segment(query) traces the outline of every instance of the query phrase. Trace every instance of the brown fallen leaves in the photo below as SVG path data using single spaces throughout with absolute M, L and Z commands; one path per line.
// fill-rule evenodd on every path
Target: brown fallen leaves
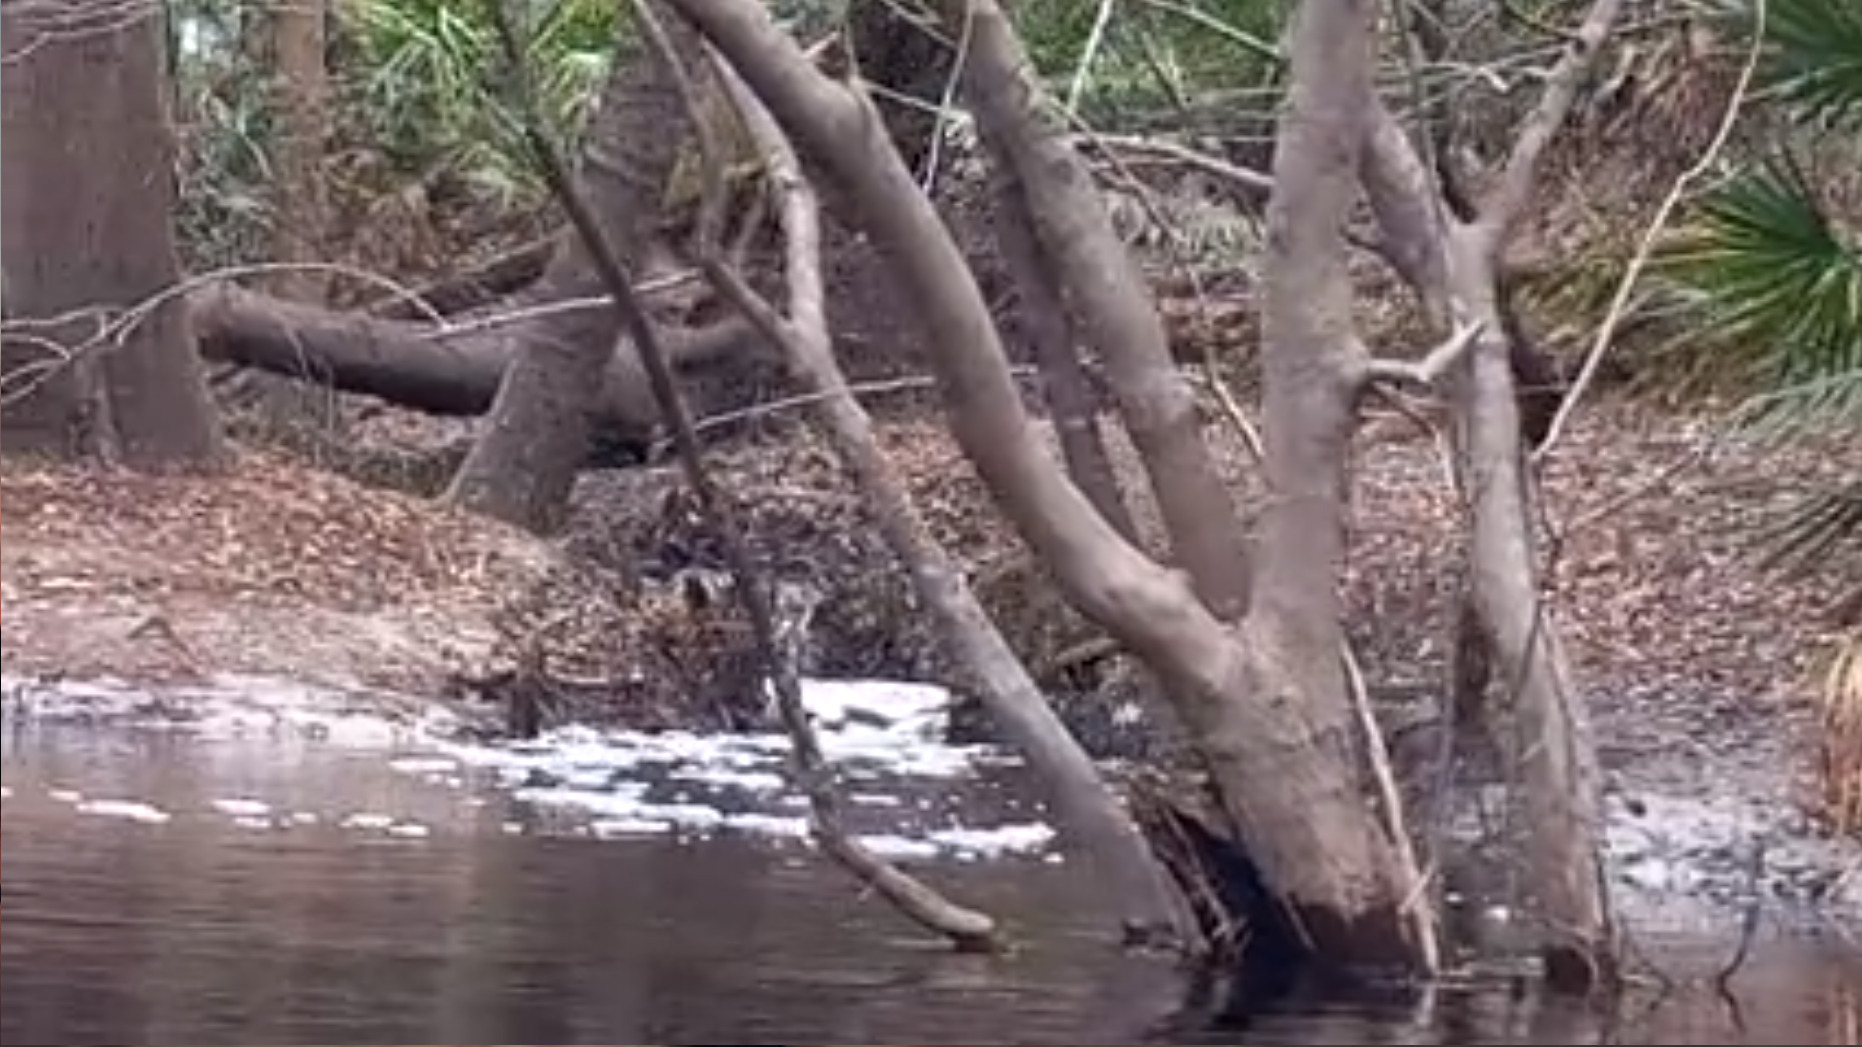
M 0 597 L 8 670 L 100 671 L 132 676 L 194 675 L 209 670 L 304 673 L 313 678 L 428 683 L 439 666 L 489 642 L 486 620 L 503 593 L 541 570 L 550 556 L 542 544 L 496 524 L 456 514 L 415 498 L 365 487 L 273 454 L 242 451 L 226 472 L 215 475 L 141 475 L 125 471 L 9 461 L 0 464 Z

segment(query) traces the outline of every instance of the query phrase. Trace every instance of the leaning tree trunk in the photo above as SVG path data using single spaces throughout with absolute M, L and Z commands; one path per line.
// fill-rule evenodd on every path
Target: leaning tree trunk
M 1595 0 L 1548 77 L 1537 107 L 1525 123 L 1489 194 L 1466 220 L 1455 217 L 1414 148 L 1387 109 L 1372 106 L 1362 175 L 1394 266 L 1417 290 L 1433 323 L 1476 331 L 1468 357 L 1452 376 L 1459 478 L 1471 511 L 1472 606 L 1505 704 L 1482 717 L 1518 764 L 1528 837 L 1524 883 L 1542 913 L 1542 949 L 1553 984 L 1582 991 L 1614 970 L 1616 942 L 1602 866 L 1603 838 L 1601 784 L 1587 703 L 1573 676 L 1539 585 L 1519 400 L 1517 348 L 1502 308 L 1499 267 L 1502 249 L 1535 193 L 1538 163 L 1574 104 L 1578 88 L 1619 15 L 1623 0 Z
M 1043 258 L 1051 263 L 1082 338 L 1096 350 L 1110 380 L 1116 406 L 1146 470 L 1174 557 L 1201 597 L 1221 618 L 1236 619 L 1246 610 L 1250 582 L 1245 538 L 1228 488 L 1222 483 L 1202 433 L 1193 393 L 1174 361 L 1163 322 L 1140 271 L 1116 234 L 1090 171 L 1068 142 L 1005 15 L 993 5 L 944 4 L 944 19 L 950 33 L 968 31 L 971 53 L 964 69 L 964 90 L 992 152 L 1015 176 Z
M 8 450 L 70 455 L 88 452 L 139 466 L 213 463 L 220 454 L 219 434 L 191 339 L 185 302 L 179 297 L 157 299 L 179 281 L 172 220 L 174 143 L 164 106 L 161 14 L 153 7 L 126 21 L 108 0 L 71 0 L 38 13 L 16 4 L 0 9 L 8 55 L 0 70 L 0 115 L 7 147 L 0 159 L 0 238 L 10 320 L 70 317 L 6 338 L 1 423 Z M 67 30 L 74 23 L 89 26 L 79 34 Z
M 997 242 L 1018 296 L 1016 316 L 1023 336 L 1031 346 L 1037 363 L 1044 399 L 1070 476 L 1109 523 L 1129 542 L 1142 542 L 1100 429 L 1098 397 L 1082 356 L 1059 286 L 1035 234 L 1021 180 L 999 163 L 993 175 L 992 220 Z
M 447 498 L 460 506 L 542 532 L 558 527 L 589 443 L 591 417 L 599 407 L 610 368 L 617 365 L 631 372 L 625 386 L 645 390 L 645 377 L 630 346 L 617 345 L 623 335 L 617 313 L 602 309 L 562 319 L 525 341 L 524 350 L 509 368 L 482 431 L 450 487 Z M 655 276 L 656 227 L 668 181 L 689 138 L 689 119 L 675 77 L 655 48 L 640 56 L 618 55 L 576 177 L 583 197 L 601 221 L 612 245 L 635 274 Z M 545 273 L 540 290 L 545 297 L 574 297 L 603 291 L 585 247 L 572 236 Z M 666 27 L 688 64 L 698 53 L 690 32 L 672 20 Z M 650 17 L 651 4 L 637 7 L 641 18 Z
M 1432 944 L 1415 933 L 1405 905 L 1426 905 L 1394 842 L 1364 805 L 1360 766 L 1332 632 L 1312 625 L 1327 600 L 1256 582 L 1265 620 L 1237 631 L 1215 615 L 1177 572 L 1152 561 L 1118 535 L 1036 439 L 982 294 L 931 204 L 893 150 L 870 104 L 810 68 L 804 55 L 753 0 L 671 0 L 724 52 L 816 167 L 832 176 L 861 227 L 893 264 L 926 332 L 956 437 L 1006 515 L 1053 573 L 1068 598 L 1158 672 L 1199 738 L 1229 818 L 1284 913 L 1299 925 L 1297 946 L 1326 964 L 1432 967 Z M 1369 0 L 1318 5 L 1320 16 L 1303 20 L 1298 63 L 1309 82 L 1323 71 L 1347 69 L 1337 86 L 1309 101 L 1309 133 L 1292 152 L 1309 165 L 1354 153 L 1368 94 Z M 1274 412 L 1296 430 L 1276 437 L 1317 474 L 1295 492 L 1300 517 L 1278 531 L 1287 535 L 1341 503 L 1309 493 L 1309 486 L 1342 476 L 1344 441 L 1334 430 L 1353 377 L 1291 363 L 1278 395 L 1293 398 Z M 1332 179 L 1297 219 L 1306 245 L 1332 245 L 1350 195 Z M 1277 352 L 1332 347 L 1349 333 L 1334 314 L 1305 337 L 1295 327 Z M 1000 9 L 978 1 L 975 30 L 1009 31 Z M 1322 554 L 1329 539 L 1288 548 L 1288 555 Z M 1309 574 L 1335 584 L 1324 563 Z

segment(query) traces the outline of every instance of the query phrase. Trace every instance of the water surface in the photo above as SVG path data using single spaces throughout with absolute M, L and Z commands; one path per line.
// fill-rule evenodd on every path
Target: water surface
M 1252 1018 L 1246 1029 L 1214 1027 L 1215 1002 L 1168 965 L 1118 952 L 1084 867 L 1027 857 L 920 865 L 943 888 L 1008 920 L 1023 948 L 1006 958 L 950 956 L 798 845 L 754 837 L 602 839 L 565 832 L 499 791 L 449 787 L 390 769 L 383 754 L 61 726 L 9 731 L 0 760 L 7 791 L 0 831 L 0 1043 L 34 1043 L 1239 1043 L 1487 1043 L 1837 1044 L 1858 1042 L 1862 963 L 1835 935 L 1763 936 L 1726 1001 L 1696 982 L 1719 966 L 1737 938 L 1733 924 L 1644 934 L 1641 947 L 1684 984 L 1663 1001 L 1645 997 L 1603 1013 L 1538 1000 L 1503 983 L 1469 985 L 1402 1002 L 1306 1005 Z M 123 808 L 88 814 L 75 794 L 150 802 L 168 819 Z M 277 815 L 262 828 L 227 797 L 261 797 Z

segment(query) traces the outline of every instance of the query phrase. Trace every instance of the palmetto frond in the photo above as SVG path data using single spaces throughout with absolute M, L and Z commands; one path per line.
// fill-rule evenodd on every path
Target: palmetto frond
M 1761 384 L 1768 391 L 1755 402 L 1754 421 L 1777 419 L 1779 411 L 1815 416 L 1820 421 L 1835 415 L 1862 418 L 1862 345 L 1862 253 L 1818 200 L 1814 189 L 1794 164 L 1777 160 L 1723 185 L 1705 201 L 1699 218 L 1662 254 L 1661 269 L 1695 320 L 1688 336 L 1724 369 Z
M 1681 299 L 1692 322 L 1688 334 L 1714 371 L 1753 381 L 1762 391 L 1748 402 L 1742 421 L 1749 432 L 1781 440 L 1810 427 L 1840 427 L 1862 433 L 1862 237 L 1833 210 L 1784 145 L 1773 159 L 1737 176 L 1713 191 L 1660 262 L 1669 289 Z M 1808 137 L 1808 146 L 1853 150 L 1853 130 L 1862 129 L 1862 3 L 1857 0 L 1766 0 L 1764 26 L 1767 49 L 1763 80 Z M 1841 480 L 1811 492 L 1761 538 L 1772 565 L 1788 569 L 1816 569 L 1862 554 L 1862 477 Z M 1735 0 L 1749 16 L 1759 10 L 1752 0 Z
M 1764 70 L 1766 80 L 1778 90 L 1782 98 L 1796 108 L 1800 116 L 1813 121 L 1852 126 L 1862 125 L 1862 4 L 1852 0 L 1767 0 L 1765 11 L 1765 32 L 1771 47 Z

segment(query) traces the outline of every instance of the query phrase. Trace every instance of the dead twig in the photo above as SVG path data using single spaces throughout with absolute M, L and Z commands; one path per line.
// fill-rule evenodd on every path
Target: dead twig
M 670 363 L 622 267 L 585 203 L 581 201 L 554 146 L 543 136 L 541 121 L 527 118 L 525 131 L 550 183 L 586 242 L 638 349 L 688 480 L 703 512 L 713 522 L 735 583 L 734 588 L 750 621 L 765 674 L 774 692 L 776 708 L 791 740 L 796 778 L 811 806 L 813 836 L 827 853 L 914 921 L 949 938 L 960 950 L 997 950 L 1003 945 L 995 921 L 986 914 L 957 905 L 871 851 L 847 832 L 831 772 L 806 709 L 793 659 L 786 658 L 767 577 L 752 560 L 732 498 L 715 485 L 705 465 L 692 419 L 677 388 Z M 725 280 L 717 237 L 721 227 L 716 219 L 702 224 L 701 253 L 707 257 L 707 275 L 743 306 L 753 322 L 768 325 L 772 338 L 785 327 L 774 323 L 740 281 Z M 694 120 L 702 122 L 695 83 L 663 30 L 647 34 L 676 79 Z M 701 162 L 713 170 L 702 182 L 718 198 L 700 207 L 721 208 L 721 153 L 709 136 L 700 135 Z M 506 12 L 498 8 L 512 63 L 521 62 Z M 647 0 L 636 0 L 644 13 Z

